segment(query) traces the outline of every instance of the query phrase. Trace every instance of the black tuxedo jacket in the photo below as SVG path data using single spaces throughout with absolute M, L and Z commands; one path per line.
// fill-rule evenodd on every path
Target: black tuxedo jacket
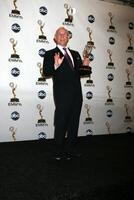
M 69 66 L 68 62 L 64 56 L 64 58 L 62 63 L 55 71 L 54 64 L 54 57 L 55 53 L 59 53 L 62 58 L 63 55 L 59 48 L 57 47 L 53 49 L 45 52 L 43 64 L 43 72 L 46 77 L 52 77 L 53 81 L 53 85 L 54 99 L 56 106 L 58 103 L 69 102 L 73 102 L 71 101 L 75 98 L 79 98 L 82 102 L 82 94 L 80 78 L 80 70 L 79 70 L 82 65 L 82 60 L 80 55 L 77 51 L 71 50 L 70 51 L 72 55 L 74 63 L 74 70 Z

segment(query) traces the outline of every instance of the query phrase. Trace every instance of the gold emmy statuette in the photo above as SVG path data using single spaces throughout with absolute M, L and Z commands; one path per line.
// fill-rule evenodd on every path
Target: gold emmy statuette
M 111 129 L 110 131 L 111 126 L 109 122 L 106 122 L 105 124 L 107 128 L 109 134 L 111 134 Z
M 93 48 L 95 48 L 94 43 L 92 40 L 91 33 L 92 35 L 92 32 L 88 26 L 87 29 L 87 30 L 89 34 L 89 41 L 87 41 L 87 43 L 84 48 L 83 53 L 83 59 L 88 58 L 89 58 L 89 57 L 91 53 Z M 85 82 L 88 84 L 93 84 L 93 80 L 91 80 L 92 69 L 91 66 L 87 65 L 89 66 L 84 66 L 80 67 L 80 76 L 82 77 L 86 77 L 90 78 Z
M 113 15 L 110 11 L 108 14 L 110 18 L 110 22 L 109 29 L 111 30 L 115 30 L 115 28 L 113 24 Z
M 89 112 L 91 107 L 87 104 L 84 105 L 86 106 L 84 106 L 86 110 L 87 114 L 88 117 L 84 120 L 86 121 L 92 121 L 92 117 L 91 119 L 90 114 Z
M 40 104 L 38 104 L 37 106 L 38 112 L 39 110 L 40 119 L 38 119 L 38 123 L 45 123 L 46 122 L 44 118 L 43 120 L 42 110 L 43 112 L 43 106 L 42 108 Z
M 89 79 L 88 78 L 87 83 L 93 83 L 92 79 L 91 81 L 91 76 L 92 70 L 90 66 L 88 65 L 89 66 L 84 66 L 80 67 L 80 76 L 83 77 L 88 77 Z M 83 59 L 86 58 L 90 57 L 89 56 L 89 52 L 88 51 L 89 49 L 86 45 L 83 51 Z
M 38 20 L 38 25 L 39 23 L 41 35 L 39 35 L 39 39 L 43 39 L 46 40 L 47 39 L 45 35 L 44 34 L 43 29 L 45 25 L 45 23 L 43 24 L 41 20 Z
M 66 3 L 65 2 L 64 7 L 66 10 L 67 18 L 65 18 L 65 22 L 73 23 L 71 22 L 73 22 L 73 18 L 74 12 L 75 10 L 70 6 Z
M 87 43 L 88 46 L 91 47 L 92 47 L 91 50 L 92 52 L 92 48 L 94 47 L 94 42 L 92 40 L 92 36 L 91 38 L 92 32 L 92 30 L 88 27 L 87 26 L 87 30 L 89 34 L 89 41 Z
M 127 49 L 129 51 L 133 51 L 132 40 L 132 34 L 131 36 L 128 32 L 127 36 L 129 41 L 129 45 Z
M 12 135 L 13 141 L 16 141 L 16 135 L 15 137 L 16 133 L 16 130 L 18 130 L 13 127 L 10 127 L 9 130 L 10 131 Z
M 111 95 L 112 87 L 111 89 L 108 85 L 106 88 L 107 89 L 109 98 L 108 97 L 107 102 L 113 102 L 112 97 L 111 99 Z
M 11 13 L 14 14 L 20 15 L 20 11 L 18 10 L 17 9 L 17 5 L 16 4 L 17 0 L 13 0 L 14 9 L 13 9 Z
M 130 76 L 130 72 L 129 69 L 126 69 L 126 72 L 128 81 L 126 83 L 127 86 L 131 86 Z
M 128 109 L 128 105 L 126 104 L 124 104 L 125 109 L 126 113 L 125 119 L 128 120 L 132 119 L 131 118 L 131 116 L 129 114 Z
M 114 66 L 114 63 L 112 61 L 112 51 L 109 49 L 107 49 L 107 52 L 109 56 L 109 60 L 111 61 L 108 62 L 108 66 Z
M 19 100 L 20 99 L 16 98 L 16 93 L 15 93 L 17 86 L 16 84 L 15 86 L 13 82 L 10 82 L 9 86 L 10 86 L 12 90 L 13 98 L 10 99 L 10 102 L 19 102 Z
M 10 43 L 11 41 L 13 52 L 15 53 L 11 54 L 11 58 L 17 58 L 18 60 L 19 56 L 16 52 L 17 52 L 16 49 L 17 41 L 15 42 L 14 38 L 10 38 Z
M 41 77 L 38 78 L 38 81 L 46 81 L 45 77 L 43 73 L 43 65 L 42 67 L 41 63 L 37 63 L 37 65 L 39 68 Z

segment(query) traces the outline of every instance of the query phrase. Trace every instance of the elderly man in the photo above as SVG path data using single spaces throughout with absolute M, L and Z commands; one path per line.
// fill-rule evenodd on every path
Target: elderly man
M 54 40 L 56 44 L 56 48 L 46 51 L 44 57 L 43 66 L 44 76 L 52 76 L 53 80 L 53 91 L 55 107 L 54 122 L 54 137 L 56 144 L 56 150 L 55 160 L 59 160 L 64 157 L 69 160 L 74 156 L 79 156 L 74 153 L 75 146 L 78 133 L 80 115 L 81 111 L 82 103 L 82 91 L 80 79 L 80 67 L 85 66 L 83 65 L 89 66 L 89 58 L 84 58 L 83 63 L 80 54 L 76 51 L 69 49 L 67 46 L 69 39 L 69 34 L 68 30 L 64 27 L 59 27 L 56 31 L 54 36 Z

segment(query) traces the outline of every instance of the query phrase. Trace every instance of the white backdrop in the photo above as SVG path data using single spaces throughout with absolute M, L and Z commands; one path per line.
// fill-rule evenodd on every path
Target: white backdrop
M 40 69 L 41 71 L 43 60 L 43 55 L 45 51 L 54 47 L 53 35 L 58 27 L 64 25 L 72 34 L 69 44 L 70 48 L 78 50 L 82 56 L 83 51 L 88 41 L 93 41 L 95 48 L 90 49 L 90 57 L 91 61 L 90 65 L 92 69 L 91 79 L 94 83 L 86 84 L 87 78 L 81 78 L 84 99 L 80 122 L 79 132 L 79 136 L 85 136 L 89 134 L 95 135 L 102 134 L 114 134 L 119 133 L 134 132 L 134 78 L 134 12 L 134 8 L 95 0 L 58 0 L 60 1 L 52 0 L 20 0 L 16 1 L 6 0 L 0 0 L 0 16 L 1 20 L 0 31 L 0 114 L 0 142 L 13 141 L 34 140 L 42 138 L 53 138 L 53 121 L 54 109 L 52 83 L 51 79 L 46 80 L 46 82 L 38 80 L 41 76 Z M 64 22 L 67 17 L 66 7 L 73 9 L 73 20 L 70 22 Z M 115 29 L 109 29 L 110 24 Z M 47 38 L 41 39 L 43 34 Z M 114 65 L 107 65 L 111 61 Z M 87 26 L 90 30 L 90 32 L 87 31 Z M 109 102 L 106 101 L 110 98 Z

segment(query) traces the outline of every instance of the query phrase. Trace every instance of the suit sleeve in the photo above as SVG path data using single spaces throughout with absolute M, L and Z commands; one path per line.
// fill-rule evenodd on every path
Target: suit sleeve
M 45 56 L 44 54 L 43 65 L 43 73 L 46 78 L 48 77 L 52 77 L 54 73 L 55 69 L 54 71 L 54 58 L 53 54 L 49 51 L 46 51 Z

